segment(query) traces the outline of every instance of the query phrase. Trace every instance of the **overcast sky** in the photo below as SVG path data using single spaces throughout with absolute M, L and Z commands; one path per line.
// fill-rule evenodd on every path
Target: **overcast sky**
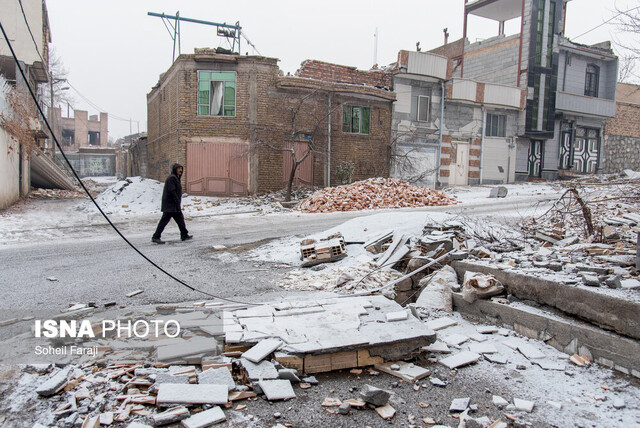
M 91 106 L 75 93 L 75 108 L 89 111 L 89 115 L 98 113 L 98 108 L 109 113 L 109 136 L 115 139 L 139 131 L 146 131 L 146 96 L 159 77 L 171 64 L 173 43 L 162 19 L 146 15 L 149 11 L 174 15 L 178 10 L 182 17 L 232 24 L 239 21 L 243 31 L 262 55 L 280 59 L 280 69 L 293 74 L 304 59 L 314 59 L 367 69 L 374 64 L 374 33 L 378 32 L 377 63 L 384 66 L 395 61 L 399 50 L 415 50 L 418 40 L 424 51 L 443 44 L 443 28 L 448 27 L 451 42 L 462 37 L 464 0 L 348 0 L 314 2 L 312 6 L 301 0 L 240 0 L 228 1 L 196 0 L 181 1 L 149 0 L 47 0 L 53 46 L 69 72 L 68 78 L 73 87 L 97 107 Z M 571 0 L 568 7 L 566 36 L 580 43 L 588 44 L 619 38 L 614 25 L 606 24 L 578 38 L 582 33 L 599 25 L 613 16 L 616 3 L 624 9 L 640 4 L 637 0 Z M 227 42 L 217 37 L 214 27 L 182 21 L 181 26 L 181 53 L 192 53 L 195 47 L 228 47 Z M 480 18 L 470 17 L 468 38 L 472 41 L 497 35 L 497 23 Z M 519 19 L 507 24 L 507 34 L 519 32 Z M 253 49 L 242 39 L 242 52 L 254 53 Z M 133 120 L 131 124 L 115 117 Z

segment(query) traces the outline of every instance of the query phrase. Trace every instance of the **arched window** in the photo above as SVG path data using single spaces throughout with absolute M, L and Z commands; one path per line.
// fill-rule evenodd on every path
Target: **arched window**
M 588 64 L 586 69 L 585 86 L 585 96 L 598 97 L 599 75 L 599 67 L 592 64 Z

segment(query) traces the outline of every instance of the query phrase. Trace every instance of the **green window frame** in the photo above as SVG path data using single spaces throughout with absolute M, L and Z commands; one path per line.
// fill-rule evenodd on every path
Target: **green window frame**
M 208 71 L 200 70 L 198 73 L 198 97 L 197 114 L 207 116 L 226 116 L 233 117 L 236 113 L 236 84 L 237 76 L 236 72 L 230 71 Z
M 365 134 L 369 134 L 370 130 L 370 107 L 343 105 L 343 132 L 348 133 Z

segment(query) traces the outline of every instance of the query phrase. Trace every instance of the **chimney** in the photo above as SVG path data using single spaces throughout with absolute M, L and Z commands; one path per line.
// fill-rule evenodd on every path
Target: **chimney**
M 444 28 L 443 30 L 444 34 L 444 43 L 445 45 L 448 44 L 449 33 L 448 32 L 448 28 Z

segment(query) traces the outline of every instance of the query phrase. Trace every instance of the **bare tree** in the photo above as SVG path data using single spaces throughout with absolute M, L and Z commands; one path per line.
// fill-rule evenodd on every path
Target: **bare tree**
M 58 56 L 54 47 L 50 48 L 49 65 L 49 69 L 51 82 L 48 84 L 39 85 L 39 98 L 48 106 L 50 106 L 51 98 L 51 88 L 53 88 L 53 93 L 54 107 L 60 107 L 66 105 L 73 107 L 76 101 L 75 99 L 69 90 L 69 85 L 67 81 L 69 71 L 64 65 L 62 59 Z
M 635 7 L 628 9 L 623 9 L 616 5 L 615 13 L 613 21 L 616 25 L 620 34 L 624 35 L 624 40 L 619 37 L 615 37 L 614 42 L 618 49 L 620 58 L 619 75 L 619 81 L 628 81 L 639 80 L 640 76 L 636 71 L 636 65 L 639 58 L 640 60 L 640 6 Z

